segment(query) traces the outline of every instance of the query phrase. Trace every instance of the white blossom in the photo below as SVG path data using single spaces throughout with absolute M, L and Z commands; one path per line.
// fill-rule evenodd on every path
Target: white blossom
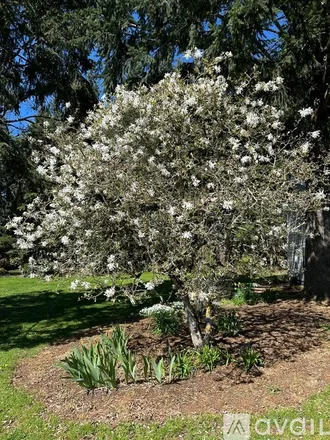
M 70 287 L 71 290 L 75 290 L 79 287 L 80 283 L 80 280 L 76 279 L 75 280 L 71 282 Z
M 299 113 L 302 118 L 313 114 L 313 109 L 309 107 L 310 108 L 306 108 L 299 110 Z
M 182 287 L 178 295 L 194 294 L 194 301 L 202 301 L 203 291 L 208 298 L 219 293 L 219 280 L 243 270 L 244 253 L 248 253 L 253 262 L 253 270 L 257 273 L 265 253 L 273 253 L 279 262 L 284 254 L 285 231 L 280 226 L 289 206 L 298 211 L 318 209 L 328 204 L 328 194 L 316 192 L 314 188 L 322 188 L 330 159 L 325 153 L 322 168 L 324 174 L 315 172 L 315 164 L 310 164 L 304 157 L 304 152 L 313 148 L 318 135 L 306 131 L 298 114 L 292 130 L 284 130 L 285 113 L 270 97 L 283 83 L 279 78 L 257 83 L 253 75 L 247 82 L 236 82 L 219 74 L 219 65 L 232 55 L 223 53 L 215 63 L 205 59 L 202 72 L 189 82 L 176 72 L 167 75 L 157 84 L 147 89 L 142 87 L 131 90 L 119 85 L 111 99 L 98 105 L 75 130 L 68 129 L 68 123 L 74 122 L 74 116 L 47 133 L 47 140 L 35 139 L 39 152 L 33 156 L 39 170 L 48 180 L 50 191 L 29 204 L 21 217 L 12 219 L 7 227 L 13 229 L 19 247 L 35 258 L 30 271 L 43 277 L 49 273 L 75 275 L 82 278 L 90 274 L 110 277 L 99 293 L 111 299 L 116 280 L 122 273 L 133 275 L 144 270 L 155 274 L 174 275 Z M 295 193 L 291 177 L 311 182 L 309 191 Z M 72 289 L 83 288 L 87 297 L 93 294 L 94 284 L 77 280 L 71 282 Z M 140 282 L 123 288 L 128 297 L 141 294 Z M 228 245 L 230 249 L 227 264 L 223 266 L 218 248 L 226 250 Z M 189 58 L 198 58 L 203 52 L 192 47 L 185 55 Z M 254 225 L 253 233 L 248 231 L 250 223 Z M 320 182 L 314 181 L 317 173 Z
M 200 180 L 195 177 L 197 176 L 192 176 L 191 178 L 193 186 L 196 187 L 198 187 L 200 183 Z
M 315 130 L 317 131 L 314 131 L 310 133 L 312 138 L 315 139 L 319 138 L 321 133 L 320 134 L 320 130 Z
M 183 201 L 182 203 L 182 207 L 187 210 L 189 210 L 193 209 L 193 203 L 192 203 L 188 201 Z
M 151 316 L 160 313 L 167 312 L 171 312 L 174 310 L 171 306 L 163 304 L 159 303 L 161 304 L 156 304 L 150 307 L 144 308 L 140 310 L 139 314 L 143 316 Z
M 222 205 L 223 209 L 228 210 L 232 210 L 233 206 L 233 201 L 231 200 L 226 200 L 228 201 L 224 201 Z
M 306 142 L 303 144 L 302 144 L 300 148 L 303 154 L 307 154 L 310 148 L 310 144 L 308 141 Z
M 168 209 L 168 213 L 172 216 L 176 215 L 175 214 L 175 208 L 172 206 L 171 205 Z
M 61 237 L 61 243 L 65 245 L 68 245 L 70 242 L 70 240 L 68 236 L 65 236 Z
M 104 293 L 104 294 L 107 298 L 111 298 L 115 296 L 116 290 L 115 292 L 115 287 L 111 287 L 111 288 L 106 289 Z
M 245 165 L 246 164 L 250 163 L 252 159 L 251 160 L 251 156 L 248 156 L 246 155 L 244 156 L 240 159 L 241 163 Z
M 326 198 L 326 193 L 325 195 L 324 190 L 320 190 L 315 194 L 315 198 L 318 200 L 322 200 Z
M 156 286 L 155 285 L 152 281 L 148 281 L 150 282 L 145 283 L 145 286 L 146 290 L 150 291 L 155 289 Z

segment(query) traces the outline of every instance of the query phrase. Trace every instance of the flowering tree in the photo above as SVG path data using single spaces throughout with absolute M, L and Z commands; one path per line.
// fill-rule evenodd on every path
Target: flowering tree
M 286 209 L 304 211 L 319 206 L 324 195 L 314 189 L 314 167 L 304 159 L 313 141 L 317 140 L 318 132 L 307 133 L 305 137 L 297 130 L 287 133 L 281 122 L 283 111 L 269 104 L 269 96 L 281 88 L 282 78 L 259 83 L 250 78 L 239 84 L 232 84 L 221 75 L 219 65 L 221 58 L 204 66 L 203 74 L 184 80 L 176 73 L 167 76 L 155 86 L 131 91 L 118 86 L 115 96 L 108 101 L 103 100 L 78 130 L 73 128 L 72 120 L 58 127 L 55 133 L 48 133 L 50 141 L 43 145 L 43 154 L 35 155 L 39 171 L 52 183 L 49 197 L 37 197 L 21 218 L 14 218 L 10 225 L 16 229 L 19 247 L 33 251 L 30 262 L 33 273 L 50 274 L 107 274 L 115 279 L 123 273 L 135 274 L 145 271 L 166 275 L 172 280 L 183 300 L 194 345 L 201 346 L 202 338 L 195 313 L 195 304 L 203 304 L 221 293 L 221 279 L 240 273 L 254 272 L 266 264 L 286 264 L 283 258 L 286 239 Z M 310 181 L 307 191 L 297 193 L 294 186 L 300 181 Z M 116 294 L 113 287 L 104 291 L 108 298 Z M 304 108 L 298 118 L 307 116 L 311 110 Z M 150 290 L 159 279 L 145 286 Z

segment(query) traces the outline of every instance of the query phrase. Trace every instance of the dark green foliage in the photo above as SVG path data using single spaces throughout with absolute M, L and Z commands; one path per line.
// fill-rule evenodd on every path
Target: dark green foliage
M 156 313 L 152 315 L 153 327 L 154 333 L 161 336 L 174 336 L 179 334 L 181 322 L 181 317 L 178 311 L 174 310 L 170 311 L 161 310 Z
M 251 283 L 237 283 L 234 287 L 234 293 L 232 297 L 232 300 L 235 305 L 240 306 L 238 305 L 249 304 L 255 304 L 261 301 L 262 301 L 262 297 L 257 293 L 254 291 L 253 286 Z
M 125 81 L 130 87 L 141 83 L 150 84 L 157 82 L 163 77 L 165 73 L 173 69 L 173 62 L 178 53 L 185 51 L 189 47 L 197 47 L 205 49 L 214 43 L 216 37 L 217 21 L 221 18 L 223 6 L 227 2 L 210 0 L 187 2 L 182 2 L 178 0 L 153 2 L 149 0 L 145 1 L 119 0 L 102 0 L 98 2 L 101 19 L 97 37 L 99 53 L 104 62 L 104 72 L 105 86 L 107 90 L 113 90 L 117 84 Z
M 275 301 L 276 299 L 276 292 L 273 290 L 268 289 L 261 293 L 262 300 L 267 303 L 271 303 Z
M 82 346 L 81 349 L 75 348 L 71 354 L 58 364 L 68 373 L 69 377 L 80 385 L 90 390 L 97 387 L 104 387 L 113 388 L 117 387 L 116 368 L 117 360 L 109 350 L 108 346 L 102 342 L 89 346 L 91 347 Z
M 179 379 L 186 379 L 190 377 L 195 373 L 197 366 L 197 360 L 196 351 L 187 350 L 177 353 L 174 368 L 174 372 L 175 376 Z
M 218 317 L 216 325 L 217 325 L 218 330 L 223 331 L 225 336 L 236 336 L 240 333 L 242 326 L 240 319 L 237 317 L 235 309 L 230 311 L 226 311 Z
M 263 366 L 263 362 L 261 354 L 251 347 L 248 347 L 243 350 L 242 351 L 239 360 L 239 364 L 244 370 L 246 372 L 250 371 L 252 367 L 258 367 Z
M 4 276 L 8 275 L 8 274 L 7 270 L 2 267 L 0 267 L 0 276 Z
M 136 378 L 136 358 L 127 347 L 128 339 L 123 329 L 117 325 L 114 329 L 111 339 L 105 335 L 101 336 L 100 342 L 91 345 L 90 347 L 82 346 L 81 349 L 75 348 L 69 357 L 66 357 L 59 365 L 68 373 L 70 378 L 77 382 L 80 385 L 90 390 L 97 387 L 102 387 L 115 388 L 118 383 L 116 372 L 117 363 L 119 362 L 124 371 L 126 383 L 131 379 L 135 382 Z
M 86 76 L 93 67 L 93 61 L 89 58 L 92 47 L 89 30 L 94 19 L 89 1 L 63 0 L 36 0 L 32 1 L 26 0 L 7 0 L 0 5 L 1 28 L 0 33 L 0 45 L 2 49 L 0 53 L 0 119 L 9 111 L 19 112 L 20 103 L 31 97 L 37 106 L 45 106 L 47 97 L 54 97 L 58 107 L 69 101 L 78 115 L 83 116 L 94 103 L 96 98 L 93 86 Z M 13 119 L 7 116 L 7 120 Z
M 198 361 L 201 366 L 207 371 L 212 371 L 219 362 L 220 362 L 221 358 L 221 351 L 217 347 L 213 347 L 208 345 L 204 345 L 202 349 L 198 351 Z
M 4 228 L 0 228 L 0 268 L 7 269 L 11 268 L 10 267 L 10 252 L 13 246 L 13 237 L 4 233 Z

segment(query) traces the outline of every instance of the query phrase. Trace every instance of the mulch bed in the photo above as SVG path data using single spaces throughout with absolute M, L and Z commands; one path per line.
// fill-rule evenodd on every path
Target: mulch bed
M 78 421 L 106 422 L 115 425 L 123 421 L 144 422 L 163 422 L 167 419 L 178 416 L 218 413 L 226 411 L 260 413 L 270 408 L 289 407 L 297 407 L 308 397 L 324 389 L 330 382 L 330 345 L 328 333 L 321 326 L 330 322 L 330 307 L 294 300 L 287 300 L 269 304 L 262 304 L 241 307 L 237 312 L 244 322 L 242 334 L 234 338 L 225 338 L 220 334 L 215 336 L 215 343 L 236 355 L 245 345 L 250 344 L 263 355 L 265 366 L 257 371 L 247 374 L 234 365 L 218 367 L 210 373 L 199 372 L 197 376 L 176 383 L 160 385 L 152 383 L 144 383 L 129 385 L 121 385 L 118 390 L 107 391 L 100 389 L 88 394 L 86 390 L 64 377 L 64 371 L 55 365 L 79 343 L 87 344 L 97 339 L 98 335 L 110 329 L 104 328 L 90 329 L 88 333 L 78 335 L 74 338 L 47 347 L 35 357 L 24 360 L 16 369 L 13 381 L 15 387 L 26 389 L 45 405 L 47 409 L 63 418 Z M 153 335 L 148 318 L 125 324 L 126 331 L 131 337 L 129 345 L 135 352 L 156 356 L 167 355 L 169 346 L 175 351 L 191 346 L 189 336 L 185 331 L 180 337 L 161 338 Z

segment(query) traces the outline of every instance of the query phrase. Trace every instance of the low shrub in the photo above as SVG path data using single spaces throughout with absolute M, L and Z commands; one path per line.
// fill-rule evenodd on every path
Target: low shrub
M 234 284 L 234 293 L 232 297 L 233 304 L 238 306 L 240 305 L 247 304 L 255 304 L 261 301 L 262 301 L 262 297 L 257 293 L 254 291 L 252 283 L 241 283 L 239 282 Z
M 241 353 L 239 360 L 239 364 L 244 370 L 246 372 L 250 371 L 252 367 L 258 367 L 263 366 L 263 362 L 261 354 L 251 347 L 246 347 Z
M 116 388 L 119 381 L 116 374 L 117 365 L 120 364 L 124 371 L 126 382 L 127 384 L 131 378 L 135 383 L 136 379 L 136 359 L 128 348 L 128 338 L 125 332 L 120 326 L 115 326 L 111 339 L 105 335 L 101 335 L 100 342 L 93 344 L 89 347 L 83 345 L 81 349 L 75 348 L 71 354 L 60 362 L 59 366 L 67 372 L 70 378 L 89 390 L 99 387 Z
M 267 303 L 273 303 L 276 299 L 276 292 L 272 290 L 268 289 L 266 290 L 260 294 L 263 301 Z
M 240 332 L 242 328 L 242 324 L 240 319 L 237 317 L 235 309 L 230 311 L 226 311 L 219 316 L 216 322 L 216 326 L 218 330 L 224 332 L 225 337 L 226 336 L 237 336 Z
M 176 356 L 174 368 L 174 374 L 177 379 L 186 379 L 192 376 L 195 372 L 197 368 L 197 351 L 188 350 L 177 353 Z
M 99 387 L 116 388 L 118 383 L 116 372 L 117 359 L 111 355 L 105 346 L 99 343 L 87 347 L 82 345 L 81 349 L 75 348 L 69 356 L 62 360 L 59 366 L 63 368 L 69 375 L 68 377 L 75 381 L 80 385 L 90 390 Z
M 236 361 L 230 353 L 217 347 L 206 345 L 199 350 L 185 350 L 174 354 L 169 350 L 168 358 L 163 357 L 155 359 L 142 355 L 142 361 L 128 348 L 128 338 L 125 332 L 120 326 L 116 326 L 111 337 L 101 335 L 100 341 L 92 344 L 88 347 L 83 345 L 79 348 L 75 348 L 72 353 L 60 362 L 59 366 L 67 372 L 68 377 L 89 390 L 99 387 L 117 388 L 120 383 L 120 378 L 127 383 L 136 382 L 142 378 L 146 381 L 151 379 L 156 381 L 160 384 L 165 381 L 170 383 L 176 380 L 186 379 L 192 376 L 198 368 L 202 368 L 206 371 L 212 371 L 218 364 L 227 365 Z M 249 347 L 242 351 L 238 363 L 247 372 L 253 367 L 263 365 L 261 354 Z
M 210 371 L 214 369 L 216 365 L 220 362 L 221 358 L 221 353 L 220 349 L 208 345 L 204 345 L 202 349 L 198 351 L 198 361 L 201 366 L 207 371 Z
M 182 312 L 177 303 L 173 305 L 157 304 L 151 307 L 142 309 L 139 314 L 146 317 L 151 317 L 152 321 L 153 329 L 154 333 L 160 336 L 175 336 L 179 334 L 181 324 L 182 320 Z

